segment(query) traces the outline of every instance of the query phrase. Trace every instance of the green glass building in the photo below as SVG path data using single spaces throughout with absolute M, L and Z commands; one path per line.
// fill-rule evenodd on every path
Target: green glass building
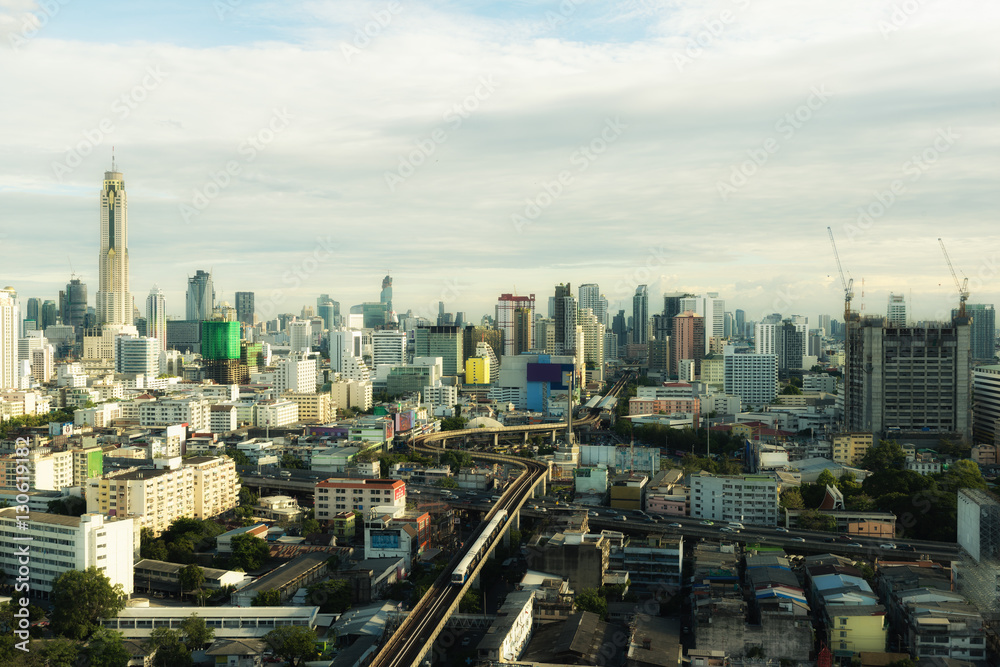
M 201 350 L 202 358 L 206 360 L 239 360 L 241 351 L 240 346 L 240 326 L 239 322 L 217 321 L 202 321 Z

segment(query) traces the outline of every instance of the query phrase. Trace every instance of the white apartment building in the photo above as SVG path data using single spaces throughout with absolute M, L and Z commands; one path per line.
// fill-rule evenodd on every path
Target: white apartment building
M 363 355 L 363 345 L 362 332 L 358 330 L 341 328 L 329 331 L 329 344 L 331 371 L 336 372 L 343 372 L 343 365 L 345 360 L 352 357 L 360 359 Z
M 227 456 L 190 457 L 184 460 L 183 467 L 192 469 L 194 476 L 194 518 L 205 519 L 217 516 L 237 506 L 241 487 L 234 461 Z
M 372 371 L 378 373 L 380 367 L 406 364 L 406 349 L 407 345 L 405 332 L 386 330 L 372 332 Z
M 231 403 L 221 403 L 210 406 L 210 432 L 216 434 L 223 433 L 227 433 L 236 429 L 238 424 L 237 415 L 238 413 L 236 405 Z
M 197 432 L 203 432 L 210 429 L 210 410 L 211 402 L 207 399 L 190 397 L 176 399 L 164 398 L 143 403 L 139 407 L 139 424 L 144 427 L 157 426 L 166 426 L 176 424 L 186 423 L 191 430 Z
M 372 382 L 368 380 L 361 381 L 353 380 L 342 380 L 331 384 L 330 394 L 333 407 L 341 409 L 348 408 L 356 408 L 362 410 L 368 410 L 373 404 L 373 391 Z
M 458 401 L 458 388 L 454 386 L 438 385 L 440 386 L 427 386 L 423 388 L 422 397 L 424 403 L 429 403 L 436 407 L 450 407 L 455 405 Z
M 50 381 L 53 375 L 55 351 L 52 345 L 45 345 L 42 347 L 32 351 L 31 360 L 31 375 L 37 383 L 46 383 Z
M 279 393 L 291 392 L 302 393 L 315 393 L 317 385 L 317 362 L 315 357 L 307 357 L 294 354 L 280 361 L 274 375 L 275 390 Z
M 347 510 L 359 512 L 365 517 L 372 508 L 390 506 L 400 513 L 406 510 L 406 484 L 400 480 L 384 479 L 345 479 L 332 478 L 316 483 L 314 496 L 316 521 L 331 521 L 336 514 Z
M 745 406 L 761 406 L 771 404 L 777 395 L 778 379 L 778 371 L 777 356 L 772 354 L 761 354 L 738 352 L 731 346 L 727 346 L 724 353 L 724 390 L 726 394 L 738 395 Z
M 312 351 L 312 323 L 308 320 L 294 320 L 288 323 L 291 350 L 293 354 L 297 353 L 308 354 Z
M 754 329 L 755 354 L 777 354 L 777 344 L 776 340 L 777 334 L 777 328 L 781 325 L 774 323 L 756 323 Z
M 778 483 L 775 477 L 761 475 L 717 476 L 706 473 L 691 475 L 690 490 L 690 511 L 692 517 L 720 521 L 772 526 L 776 525 L 778 520 Z
M 87 511 L 116 517 L 135 516 L 141 528 L 149 528 L 157 536 L 176 519 L 182 517 L 209 518 L 236 507 L 240 486 L 233 461 L 227 457 L 194 457 L 182 462 L 179 457 L 155 460 L 157 468 L 132 468 L 114 472 L 89 481 L 87 487 Z
M 8 573 L 16 573 L 20 566 L 18 548 L 29 544 L 30 556 L 30 589 L 47 598 L 56 577 L 69 570 L 83 570 L 92 566 L 96 567 L 108 577 L 112 585 L 120 584 L 127 596 L 133 593 L 133 563 L 138 554 L 138 530 L 132 519 L 110 520 L 99 514 L 87 514 L 77 517 L 31 512 L 26 516 L 16 514 L 15 508 L 0 509 L 0 569 Z M 31 542 L 14 539 L 29 537 Z
M 0 289 L 0 389 L 14 389 L 19 388 L 18 358 L 18 347 L 20 323 L 20 311 L 15 292 L 11 289 Z
M 57 386 L 62 387 L 86 387 L 88 377 L 80 363 L 76 362 L 60 364 L 56 367 Z
M 31 450 L 28 455 L 28 460 L 27 469 L 21 474 L 17 475 L 17 456 L 11 455 L 0 457 L 0 483 L 6 488 L 15 488 L 17 477 L 27 477 L 29 489 L 34 491 L 39 490 L 60 490 L 65 487 L 73 487 L 73 456 L 71 452 L 51 452 L 46 448 Z
M 269 400 L 258 402 L 255 407 L 255 425 L 275 427 L 298 423 L 299 419 L 299 404 L 290 400 Z
M 298 406 L 298 421 L 302 423 L 328 423 L 336 418 L 330 393 L 305 393 L 287 392 L 281 395 L 281 399 L 295 402 Z

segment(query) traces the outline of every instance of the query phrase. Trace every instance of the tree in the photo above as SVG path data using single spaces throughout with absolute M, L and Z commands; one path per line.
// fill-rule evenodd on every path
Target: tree
M 458 488 L 458 484 L 456 480 L 452 477 L 448 476 L 449 477 L 443 477 L 438 480 L 435 485 L 441 488 L 452 489 Z
M 780 501 L 780 506 L 784 509 L 790 509 L 794 510 L 799 509 L 804 509 L 805 506 L 802 495 L 800 490 L 796 488 L 788 488 L 781 494 Z
M 964 488 L 985 490 L 989 487 L 978 466 L 973 460 L 963 459 L 951 464 L 946 472 L 942 474 L 939 480 L 941 487 L 955 492 Z
M 179 632 L 166 628 L 157 628 L 152 630 L 150 637 L 145 643 L 147 650 L 155 651 L 153 662 L 153 667 L 190 667 L 193 663 L 190 651 L 182 641 Z
M 301 523 L 301 535 L 304 537 L 322 531 L 318 521 L 312 518 L 304 518 Z
M 87 649 L 87 653 L 90 667 L 127 667 L 131 657 L 123 645 L 124 635 L 118 631 L 101 627 L 91 636 Z
M 192 592 L 201 588 L 205 580 L 205 575 L 203 569 L 199 566 L 195 564 L 189 564 L 179 570 L 178 575 L 182 596 L 185 591 Z
M 263 591 L 259 591 L 251 601 L 251 606 L 256 607 L 281 606 L 281 599 L 280 592 L 273 589 Z
M 308 605 L 320 606 L 320 613 L 341 613 L 351 608 L 351 588 L 347 581 L 342 579 L 336 579 L 319 582 L 308 587 L 307 592 Z
M 814 509 L 809 509 L 802 512 L 799 516 L 799 520 L 798 525 L 800 529 L 832 532 L 836 532 L 837 528 L 836 518 L 823 514 Z
M 319 653 L 316 644 L 317 637 L 315 631 L 305 626 L 282 626 L 268 633 L 263 639 L 276 655 L 286 661 L 290 667 L 299 667 L 308 661 L 315 659 Z
M 69 639 L 60 637 L 51 640 L 47 642 L 42 652 L 47 667 L 74 667 L 76 659 L 80 651 L 80 647 L 78 643 Z
M 66 497 L 51 501 L 47 505 L 48 513 L 69 516 L 80 516 L 86 512 L 86 501 L 81 498 L 73 496 Z
M 779 394 L 786 395 L 801 395 L 802 393 L 800 388 L 792 384 L 787 384 L 782 390 Z
M 469 588 L 463 596 L 460 602 L 459 613 L 465 613 L 475 614 L 483 612 L 479 594 L 476 589 Z
M 125 607 L 123 587 L 119 584 L 111 585 L 109 578 L 96 567 L 92 566 L 83 571 L 68 570 L 57 577 L 52 585 L 52 600 L 54 608 L 51 618 L 53 631 L 57 634 L 73 639 L 84 639 L 100 627 L 99 621 L 104 618 L 115 617 Z
M 183 621 L 180 628 L 184 643 L 190 651 L 195 651 L 206 647 L 214 640 L 214 629 L 208 627 L 204 618 L 200 617 L 195 613 L 193 613 Z
M 249 572 L 260 569 L 269 555 L 269 548 L 266 541 L 247 533 L 234 536 L 231 541 L 232 553 L 231 564 L 240 567 Z
M 607 599 L 601 595 L 599 589 L 584 589 L 576 595 L 575 602 L 576 609 L 580 611 L 586 611 L 594 613 L 600 616 L 601 620 L 607 619 L 608 608 Z
M 837 481 L 836 479 L 829 469 L 823 469 L 817 478 L 815 484 L 824 487 L 829 486 L 836 487 Z
M 882 440 L 877 444 L 869 448 L 861 460 L 860 465 L 864 469 L 876 472 L 888 469 L 902 469 L 905 463 L 906 455 L 902 447 L 895 441 Z

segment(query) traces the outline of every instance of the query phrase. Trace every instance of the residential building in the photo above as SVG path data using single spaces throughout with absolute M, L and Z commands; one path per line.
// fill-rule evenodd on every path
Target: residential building
M 131 325 L 133 321 L 133 300 L 129 290 L 129 264 L 127 198 L 123 176 L 112 164 L 112 170 L 105 172 L 100 198 L 100 231 L 99 288 L 96 297 L 97 324 Z
M 534 348 L 533 326 L 535 311 L 535 295 L 519 296 L 505 293 L 499 297 L 495 310 L 496 327 L 503 333 L 504 347 L 501 355 L 517 355 Z
M 155 338 L 122 335 L 115 338 L 115 372 L 130 375 L 142 375 L 148 378 L 155 378 L 159 373 L 160 341 Z
M 12 454 L 0 457 L 0 483 L 6 488 L 17 488 L 19 479 L 26 478 L 29 490 L 59 490 L 74 485 L 74 474 L 73 455 L 70 451 L 52 452 L 48 447 L 29 450 L 27 457 Z M 25 465 L 19 462 L 28 459 L 26 472 L 24 471 Z
M 380 507 L 393 507 L 398 513 L 406 509 L 406 485 L 403 481 L 388 479 L 363 479 L 331 478 L 317 483 L 315 489 L 315 517 L 317 521 L 332 521 L 334 516 L 345 511 L 356 511 L 366 516 L 368 511 Z
M 183 398 L 163 398 L 143 402 L 139 406 L 139 417 L 140 425 L 144 427 L 159 427 L 177 424 L 187 424 L 189 429 L 195 432 L 208 431 L 210 427 L 210 412 L 211 400 L 193 397 Z
M 526 648 L 532 636 L 535 594 L 531 591 L 513 591 L 507 595 L 485 635 L 476 648 L 479 660 L 487 660 L 493 663 L 508 663 L 517 661 Z
M 562 355 L 574 355 L 576 346 L 576 317 L 578 309 L 577 300 L 572 294 L 571 284 L 567 283 L 556 285 L 552 311 L 552 318 L 554 322 L 554 348 L 552 353 Z M 536 346 L 540 346 L 541 342 L 536 335 Z
M 724 393 L 739 396 L 744 405 L 755 406 L 763 406 L 772 403 L 777 395 L 778 375 L 777 355 L 768 354 L 757 354 L 742 350 L 738 350 L 732 346 L 726 346 L 723 357 L 724 365 Z
M 255 317 L 255 292 L 235 292 L 235 306 L 237 313 L 237 320 L 241 323 L 247 325 L 253 325 Z
M 70 450 L 72 465 L 72 486 L 85 487 L 89 479 L 101 476 L 103 472 L 103 448 L 99 446 L 92 446 Z
M 717 476 L 706 473 L 691 474 L 690 483 L 690 506 L 691 516 L 704 519 L 771 526 L 776 525 L 778 520 L 778 481 L 774 476 L 760 475 Z
M 282 399 L 295 402 L 298 406 L 297 421 L 303 423 L 316 423 L 320 424 L 327 423 L 335 419 L 335 405 L 329 393 L 308 393 L 286 392 L 280 395 Z
M 891 430 L 895 433 L 917 432 L 972 439 L 971 418 L 970 318 L 955 317 L 950 323 L 931 323 L 923 327 L 888 327 L 882 318 L 864 318 L 848 328 L 847 355 L 845 370 L 846 384 L 844 394 L 846 427 L 853 432 L 868 431 L 881 439 Z
M 256 402 L 254 412 L 254 424 L 258 426 L 279 427 L 299 423 L 300 419 L 298 402 L 286 399 L 276 400 L 272 399 Z
M 644 539 L 629 539 L 622 548 L 612 548 L 610 556 L 610 567 L 614 570 L 627 571 L 631 586 L 639 590 L 652 591 L 666 587 L 673 590 L 679 590 L 682 582 L 683 537 L 668 537 L 661 534 L 651 534 Z
M 211 406 L 209 414 L 210 418 L 210 432 L 217 434 L 224 434 L 235 430 L 238 425 L 238 410 L 236 405 L 231 403 L 220 403 Z
M 997 426 L 1000 422 L 1000 365 L 985 365 L 973 368 L 973 392 L 974 396 L 973 417 L 973 438 L 976 443 L 994 444 L 999 442 Z
M 608 536 L 575 532 L 565 532 L 552 535 L 537 534 L 529 543 L 527 557 L 529 568 L 558 575 L 569 580 L 571 589 L 578 591 L 589 588 L 599 588 L 603 583 L 604 574 L 609 568 L 612 542 Z
M 833 436 L 833 447 L 832 452 L 834 461 L 840 463 L 857 467 L 867 452 L 874 444 L 874 439 L 872 433 L 842 433 Z
M 159 352 L 165 351 L 167 346 L 166 315 L 165 297 L 163 291 L 154 285 L 146 299 L 146 337 L 156 339 Z
M 694 360 L 697 365 L 705 355 L 705 318 L 690 310 L 685 310 L 672 318 L 671 351 L 671 357 L 669 366 L 672 372 L 678 369 L 682 360 Z
M 275 388 L 278 393 L 292 392 L 299 393 L 315 393 L 317 386 L 317 361 L 315 357 L 293 354 L 279 362 L 275 374 Z
M 193 470 L 194 517 L 198 519 L 208 519 L 219 515 L 239 505 L 239 493 L 241 486 L 233 459 L 227 456 L 195 456 L 183 460 L 183 467 Z
M 96 567 L 109 579 L 112 586 L 121 585 L 124 593 L 130 596 L 133 592 L 133 561 L 138 556 L 139 532 L 132 519 L 107 519 L 99 514 L 89 513 L 76 517 L 37 512 L 18 514 L 15 507 L 0 509 L 0 569 L 14 576 L 25 563 L 18 554 L 26 544 L 30 552 L 29 583 L 31 592 L 45 599 L 49 598 L 54 580 L 64 572 L 71 570 L 82 571 L 90 567 Z
M 18 344 L 21 324 L 20 313 L 16 294 L 12 288 L 0 289 L 0 390 L 20 388 L 18 365 Z
M 339 409 L 351 408 L 363 411 L 370 409 L 373 404 L 373 387 L 371 381 L 343 380 L 331 384 L 330 393 L 332 405 Z
M 388 367 L 405 364 L 407 359 L 406 349 L 407 345 L 405 332 L 390 330 L 380 330 L 372 333 L 372 371 L 378 374 L 380 367 Z

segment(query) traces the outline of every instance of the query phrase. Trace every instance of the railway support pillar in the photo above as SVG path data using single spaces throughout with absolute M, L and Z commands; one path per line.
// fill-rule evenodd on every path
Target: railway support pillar
M 528 443 L 528 433 L 529 432 L 525 431 L 523 433 L 523 441 L 524 445 L 527 445 Z
M 557 430 L 553 429 L 550 434 L 550 444 L 554 446 L 556 443 L 556 431 Z
M 495 450 L 499 445 L 499 433 L 494 433 L 493 436 L 493 446 Z

